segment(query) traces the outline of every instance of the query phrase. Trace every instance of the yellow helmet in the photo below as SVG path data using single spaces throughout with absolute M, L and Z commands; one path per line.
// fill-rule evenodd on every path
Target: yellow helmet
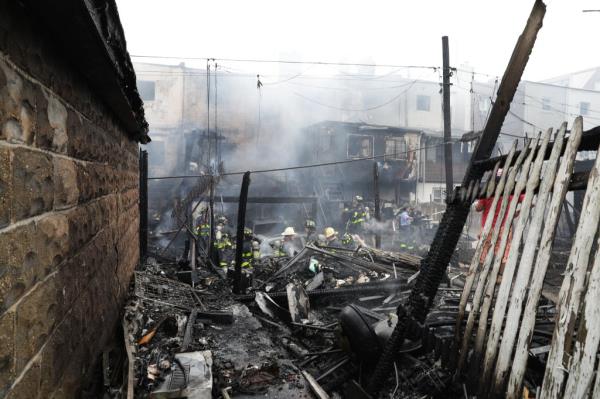
M 326 227 L 324 231 L 324 234 L 326 238 L 330 238 L 338 233 L 331 227 Z

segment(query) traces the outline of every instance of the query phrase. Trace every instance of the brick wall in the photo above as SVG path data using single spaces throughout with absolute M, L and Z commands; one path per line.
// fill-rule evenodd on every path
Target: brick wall
M 101 348 L 109 340 L 120 317 L 120 311 L 130 278 L 138 259 L 138 171 L 137 144 L 126 136 L 116 121 L 79 76 L 51 50 L 31 25 L 19 22 L 0 14 L 0 398 L 75 398 L 84 375 L 89 371 Z

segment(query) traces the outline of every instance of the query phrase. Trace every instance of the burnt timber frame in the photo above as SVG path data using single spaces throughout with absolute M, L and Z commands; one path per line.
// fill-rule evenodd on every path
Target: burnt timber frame
M 454 251 L 470 210 L 470 201 L 459 201 L 456 190 L 447 203 L 447 207 L 428 253 L 421 263 L 421 271 L 405 307 L 399 304 L 397 311 L 399 321 L 387 343 L 368 384 L 367 390 L 375 396 L 388 376 L 398 351 L 406 337 L 418 335 L 432 304 L 451 257 Z M 526 65 L 536 40 L 537 34 L 541 28 L 546 9 L 542 0 L 536 0 L 524 29 L 516 44 L 500 84 L 494 104 L 484 130 L 476 146 L 462 184 L 463 187 L 468 187 L 469 183 L 479 180 L 486 170 L 479 163 L 490 158 Z

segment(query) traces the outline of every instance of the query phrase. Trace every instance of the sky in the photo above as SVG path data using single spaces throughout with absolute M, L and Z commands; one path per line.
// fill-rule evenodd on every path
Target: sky
M 214 1 L 182 0 L 116 0 L 131 55 L 145 55 L 224 58 L 278 59 L 312 61 L 438 66 L 442 65 L 441 36 L 449 36 L 451 66 L 467 68 L 493 76 L 502 75 L 518 37 L 525 25 L 534 0 L 506 0 L 500 1 L 478 0 L 426 0 L 412 1 L 372 0 L 366 1 L 310 0 L 298 1 L 276 0 L 218 0 Z M 546 0 L 547 10 L 544 22 L 524 75 L 524 79 L 538 81 L 600 65 L 600 52 L 594 41 L 600 36 L 600 12 L 581 12 L 585 9 L 600 9 L 600 0 Z M 253 73 L 266 73 L 273 69 L 269 64 L 244 64 L 238 67 Z

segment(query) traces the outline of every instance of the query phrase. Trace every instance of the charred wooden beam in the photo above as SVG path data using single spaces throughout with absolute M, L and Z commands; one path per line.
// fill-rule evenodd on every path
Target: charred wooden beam
M 242 275 L 241 271 L 242 255 L 244 240 L 245 219 L 247 199 L 248 199 L 248 192 L 250 181 L 250 172 L 248 171 L 244 173 L 241 188 L 239 200 L 237 223 L 236 249 L 235 256 L 235 271 L 233 289 L 235 294 L 242 294 Z
M 380 222 L 380 204 L 379 181 L 379 171 L 377 162 L 374 162 L 373 169 L 374 191 L 374 208 L 375 218 L 377 222 Z M 375 247 L 379 249 L 381 246 L 381 235 L 378 233 L 376 233 L 375 238 Z
M 583 132 L 580 144 L 578 148 L 578 152 L 585 151 L 596 151 L 600 145 L 600 125 L 589 130 Z M 484 170 L 491 170 L 497 162 L 503 162 L 507 156 L 505 155 L 494 157 L 474 162 L 476 166 Z M 548 146 L 545 153 L 545 160 L 549 159 L 555 142 L 551 142 Z M 561 156 L 564 155 L 565 147 L 564 142 L 561 151 Z M 588 169 L 592 169 L 590 164 Z

